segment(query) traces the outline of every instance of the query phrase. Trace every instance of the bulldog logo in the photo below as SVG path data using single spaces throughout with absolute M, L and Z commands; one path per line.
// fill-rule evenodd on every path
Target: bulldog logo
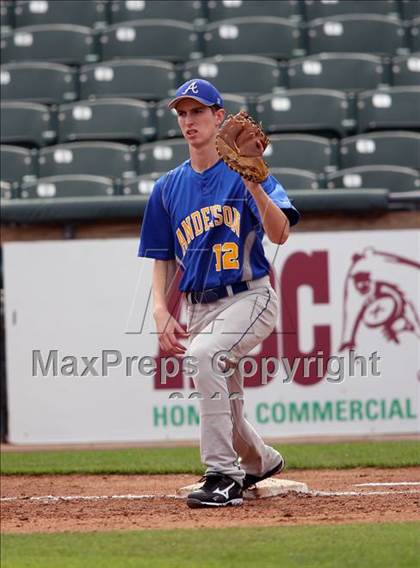
M 414 333 L 420 340 L 420 320 L 416 305 L 408 296 L 405 284 L 413 270 L 420 270 L 420 264 L 403 257 L 369 248 L 361 254 L 355 254 L 352 259 L 352 263 L 346 278 L 344 292 L 344 309 L 343 326 L 340 351 L 355 349 L 357 341 L 357 335 L 362 325 L 371 328 L 380 328 L 387 340 L 399 344 L 402 333 Z

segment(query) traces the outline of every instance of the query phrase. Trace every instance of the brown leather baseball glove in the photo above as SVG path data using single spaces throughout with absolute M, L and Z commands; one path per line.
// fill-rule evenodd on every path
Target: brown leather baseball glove
M 264 151 L 269 143 L 269 140 L 258 123 L 249 116 L 244 110 L 233 116 L 229 115 L 223 124 L 216 138 L 216 148 L 219 155 L 230 168 L 238 173 L 245 179 L 258 183 L 262 182 L 268 177 L 269 173 L 268 167 L 262 157 Z

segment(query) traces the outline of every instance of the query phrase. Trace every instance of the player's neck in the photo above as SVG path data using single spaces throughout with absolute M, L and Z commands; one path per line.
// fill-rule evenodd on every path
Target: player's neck
M 190 147 L 190 154 L 191 166 L 196 173 L 201 173 L 212 167 L 216 163 L 218 162 L 220 158 L 218 154 L 214 145 L 209 146 L 211 147 L 196 148 Z

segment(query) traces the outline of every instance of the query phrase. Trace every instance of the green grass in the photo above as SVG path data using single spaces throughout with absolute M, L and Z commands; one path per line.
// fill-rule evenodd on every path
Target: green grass
M 1 457 L 1 474 L 68 474 L 72 473 L 87 474 L 119 474 L 202 473 L 198 448 L 192 447 L 176 447 L 172 448 L 150 448 L 115 450 L 53 451 L 33 452 L 4 452 Z M 359 467 L 399 467 L 420 465 L 420 441 L 383 441 L 381 442 L 360 442 L 333 444 L 284 444 L 276 447 L 285 455 L 288 469 L 311 469 L 315 468 L 336 469 Z
M 324 526 L 166 530 L 136 532 L 35 534 L 25 535 L 3 535 L 2 568 L 8 568 L 138 568 L 237 568 L 306 568 L 352 568 L 417 567 L 420 554 L 420 523 L 394 523 L 390 524 L 371 524 Z

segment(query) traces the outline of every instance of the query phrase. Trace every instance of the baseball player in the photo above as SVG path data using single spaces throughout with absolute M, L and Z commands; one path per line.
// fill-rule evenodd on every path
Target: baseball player
M 206 468 L 203 487 L 189 495 L 186 501 L 189 507 L 214 507 L 242 504 L 243 491 L 252 485 L 281 471 L 284 467 L 284 459 L 277 451 L 265 443 L 243 415 L 243 380 L 237 368 L 237 362 L 265 339 L 274 329 L 278 316 L 278 300 L 269 280 L 269 264 L 264 254 L 262 240 L 264 232 L 273 243 L 282 244 L 287 240 L 290 226 L 298 222 L 299 216 L 279 182 L 271 174 L 261 183 L 249 182 L 227 166 L 217 153 L 215 141 L 225 116 L 222 97 L 213 84 L 201 79 L 190 79 L 179 88 L 168 106 L 176 111 L 181 132 L 188 143 L 190 158 L 157 180 L 147 206 L 142 225 L 139 256 L 155 259 L 153 274 L 154 317 L 161 347 L 164 351 L 181 357 L 188 354 L 195 370 L 191 374 L 196 389 L 200 394 L 200 445 L 201 459 Z M 187 332 L 168 311 L 168 290 L 179 265 L 181 273 L 180 288 L 187 303 Z

